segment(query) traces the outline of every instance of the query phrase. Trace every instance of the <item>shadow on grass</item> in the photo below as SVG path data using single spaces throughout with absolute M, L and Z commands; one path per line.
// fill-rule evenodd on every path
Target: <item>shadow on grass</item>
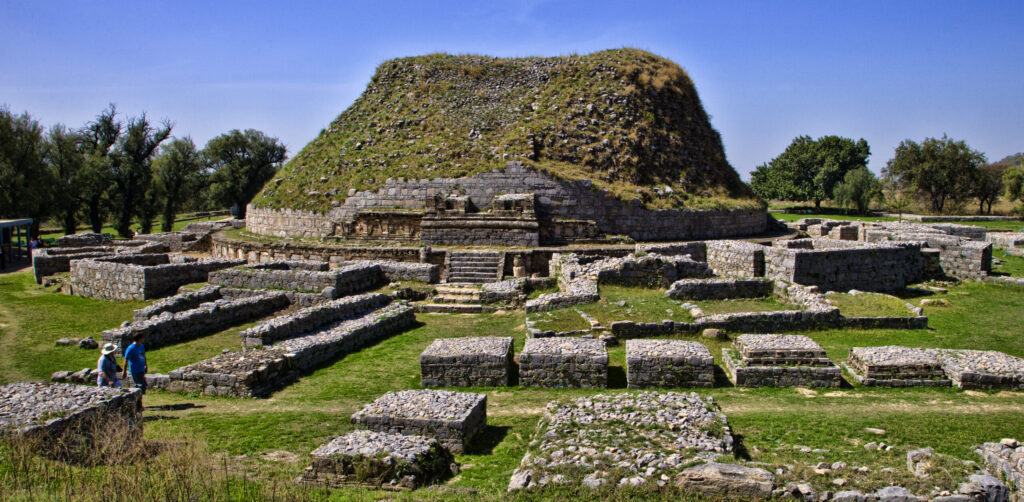
M 717 364 L 713 366 L 714 370 L 714 387 L 718 388 L 721 387 L 734 387 L 733 383 L 729 379 L 724 369 Z
M 494 448 L 502 442 L 512 428 L 509 426 L 499 426 L 487 425 L 485 429 L 474 438 L 469 446 L 467 453 L 477 455 L 489 455 L 493 453 Z
M 735 459 L 748 461 L 752 458 L 749 453 L 743 442 L 744 436 L 741 434 L 736 434 L 732 434 L 733 440 L 733 454 Z
M 190 403 L 183 403 L 171 404 L 155 406 L 150 406 L 146 408 L 146 410 L 175 411 L 188 410 L 186 409 L 204 408 L 206 405 L 198 405 L 194 403 L 188 402 Z
M 608 366 L 608 388 L 627 388 L 627 378 L 625 369 L 620 366 Z

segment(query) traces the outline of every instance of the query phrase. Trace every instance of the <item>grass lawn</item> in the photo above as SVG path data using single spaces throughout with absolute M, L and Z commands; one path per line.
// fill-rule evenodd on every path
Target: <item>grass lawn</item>
M 1024 277 L 1024 257 L 1007 254 L 1004 249 L 995 248 L 993 251 L 993 258 L 1000 260 L 999 264 L 993 264 L 993 273 L 999 274 L 1003 274 L 1015 277 Z
M 911 316 L 910 312 L 906 305 L 907 301 L 893 296 L 883 294 L 861 293 L 854 295 L 847 293 L 834 293 L 826 296 L 827 300 L 840 309 L 841 314 L 848 317 L 896 317 Z
M 216 221 L 229 217 L 222 215 L 217 216 L 201 217 L 181 217 L 174 222 L 172 231 L 179 231 L 188 224 L 193 222 L 208 221 Z M 65 235 L 61 229 L 42 229 L 45 230 L 54 230 L 54 231 L 39 234 L 42 239 L 56 239 Z M 119 237 L 117 231 L 113 226 L 108 224 L 103 227 L 100 233 L 110 234 L 115 237 Z M 77 232 L 92 232 L 91 228 L 86 223 L 78 227 Z M 152 232 L 157 233 L 162 231 L 159 221 L 155 221 Z M 140 225 L 134 222 L 131 226 L 132 231 L 140 231 Z
M 178 442 L 197 446 L 202 453 L 195 462 L 221 469 L 244 488 L 255 482 L 266 490 L 255 495 L 217 496 L 222 500 L 292 499 L 369 500 L 385 497 L 397 500 L 503 500 L 509 476 L 525 454 L 547 402 L 604 392 L 625 392 L 624 347 L 609 349 L 611 389 L 463 388 L 488 395 L 488 428 L 467 454 L 456 456 L 463 471 L 444 485 L 409 493 L 371 492 L 358 488 L 297 490 L 291 482 L 308 463 L 308 453 L 330 437 L 353 429 L 348 416 L 387 391 L 419 388 L 419 354 L 435 337 L 514 336 L 517 354 L 525 341 L 524 315 L 519 311 L 501 314 L 417 314 L 417 326 L 322 367 L 264 400 L 157 393 L 146 395 L 145 439 L 154 443 Z M 1024 438 L 1024 392 L 966 392 L 955 389 L 875 389 L 854 385 L 840 390 L 750 389 L 721 386 L 699 392 L 713 397 L 728 417 L 741 446 L 732 461 L 764 462 L 769 470 L 794 466 L 779 476 L 779 485 L 798 480 L 811 482 L 817 491 L 835 490 L 830 479 L 841 476 L 848 480 L 847 488 L 875 489 L 893 481 L 926 493 L 931 485 L 943 487 L 960 482 L 962 466 L 955 462 L 939 461 L 940 472 L 923 482 L 907 474 L 906 451 L 932 445 L 939 453 L 974 460 L 973 445 L 1006 437 Z M 51 342 L 59 336 L 95 335 L 129 318 L 136 305 L 96 301 L 47 293 L 32 282 L 27 272 L 0 277 L 0 347 L 0 374 L 3 382 L 45 378 L 55 370 L 95 364 L 95 357 L 63 358 Z M 925 307 L 929 330 L 831 330 L 807 332 L 836 360 L 846 359 L 850 347 L 897 344 L 906 346 L 993 349 L 1024 357 L 1024 340 L 1020 336 L 1019 313 L 1024 311 L 1024 287 L 989 283 L 964 283 L 932 297 L 947 299 L 949 306 Z M 230 330 L 201 340 L 152 351 L 152 364 L 171 366 L 209 355 L 223 346 L 238 348 L 238 338 Z M 637 311 L 681 310 L 659 291 L 634 288 L 602 287 L 604 301 L 587 307 L 606 312 L 623 299 Z M 545 488 L 525 498 L 573 500 L 673 497 L 677 495 L 611 488 L 597 492 L 575 486 Z M 807 466 L 840 460 L 871 469 L 866 475 L 850 470 L 834 476 L 815 475 Z M 867 451 L 861 446 L 870 441 L 884 441 L 895 448 L 889 451 Z M 700 339 L 718 359 L 727 342 Z M 55 479 L 34 487 L 46 486 L 59 499 L 63 485 Z M 0 459 L 0 487 L 13 482 Z M 881 437 L 864 430 L 867 426 L 886 430 Z M 81 470 L 101 473 L 102 467 Z M 67 353 L 90 352 L 74 348 Z
M 765 298 L 758 298 L 727 300 L 698 301 L 694 303 L 701 308 L 707 315 L 748 312 L 762 312 L 796 310 L 805 310 L 801 306 L 781 301 L 775 297 L 769 297 Z

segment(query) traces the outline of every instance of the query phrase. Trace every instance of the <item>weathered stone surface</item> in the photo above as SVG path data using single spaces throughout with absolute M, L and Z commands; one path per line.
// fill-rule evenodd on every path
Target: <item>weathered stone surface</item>
M 937 356 L 922 349 L 894 346 L 884 346 L 880 347 L 856 347 L 851 349 L 850 359 L 845 363 L 848 370 L 860 384 L 867 386 L 904 387 L 925 386 L 949 386 L 950 382 L 942 369 Z
M 928 349 L 929 353 L 935 355 L 941 363 L 943 369 L 955 385 L 963 389 L 991 389 L 1024 390 L 1024 359 L 995 351 L 932 349 Z
M 599 394 L 567 401 L 549 403 L 539 425 L 538 438 L 512 475 L 509 490 L 527 489 L 556 482 L 556 476 L 563 475 L 563 483 L 583 483 L 588 486 L 653 483 L 663 479 L 671 479 L 696 463 L 712 462 L 718 455 L 731 452 L 732 438 L 725 416 L 715 411 L 713 404 L 695 394 L 644 392 L 636 394 Z M 611 473 L 620 470 L 628 472 L 624 478 Z
M 744 241 L 717 240 L 707 242 L 707 263 L 716 275 L 748 278 L 765 276 L 765 246 Z
M 712 355 L 704 345 L 698 342 L 677 340 L 626 340 L 627 383 L 629 388 L 666 387 L 700 387 L 709 388 L 714 386 L 714 361 Z
M 763 469 L 733 464 L 707 463 L 686 469 L 679 473 L 675 480 L 676 485 L 687 492 L 694 492 L 715 497 L 754 499 L 768 498 L 775 486 L 775 479 L 774 475 Z
M 420 354 L 421 378 L 421 385 L 425 387 L 448 386 L 462 387 L 475 386 L 510 386 L 514 370 L 513 357 L 513 339 L 509 337 L 465 337 L 459 338 L 436 339 Z
M 600 340 L 579 338 L 532 338 L 527 340 L 519 357 L 520 369 L 520 384 L 524 386 L 557 387 L 579 387 L 600 388 L 607 387 L 608 373 L 608 358 L 605 346 Z
M 715 279 L 682 279 L 671 284 L 666 294 L 670 298 L 697 300 L 713 300 L 762 297 L 771 296 L 774 286 L 773 281 L 765 279 Z
M 80 296 L 112 300 L 143 299 L 157 298 L 177 290 L 180 286 L 191 283 L 207 281 L 210 272 L 242 264 L 245 261 L 217 259 L 198 259 L 162 254 L 133 254 L 99 258 L 90 258 L 72 261 L 70 267 L 70 280 L 73 294 Z
M 315 271 L 302 268 L 282 268 L 287 262 L 272 262 L 268 264 L 254 264 L 218 271 L 210 275 L 209 281 L 219 285 L 255 289 L 284 289 L 307 292 L 320 292 L 327 288 L 333 288 L 335 298 L 375 288 L 387 283 L 382 269 L 378 264 L 363 262 L 328 271 Z
M 735 385 L 751 387 L 772 386 L 839 387 L 842 382 L 841 369 L 829 360 L 820 346 L 808 337 L 800 335 L 742 335 L 733 340 L 735 349 L 723 348 L 723 360 L 727 371 Z
M 167 312 L 174 313 L 197 308 L 202 304 L 215 301 L 222 298 L 220 285 L 207 285 L 198 290 L 188 290 L 172 296 L 156 301 L 152 305 L 133 311 L 134 321 L 143 321 Z
M 351 416 L 351 422 L 375 431 L 408 435 L 419 435 L 435 438 L 451 451 L 460 453 L 468 449 L 474 437 L 486 428 L 486 395 L 438 390 L 407 390 L 387 393 Z
M 386 295 L 375 293 L 352 296 L 326 302 L 262 322 L 253 327 L 240 332 L 243 346 L 250 347 L 269 345 L 278 341 L 303 335 L 329 324 L 360 316 L 389 304 L 392 300 Z
M 337 486 L 349 483 L 357 483 L 414 488 L 440 480 L 451 475 L 454 459 L 451 453 L 434 438 L 384 433 L 372 431 L 360 430 L 332 439 L 312 452 L 312 465 L 305 470 L 302 478 L 306 481 L 315 481 Z
M 985 443 L 975 449 L 991 472 L 1005 481 L 1007 486 L 1014 498 L 1012 500 L 1024 500 L 1024 446 L 1015 440 L 997 443 L 993 442 Z
M 846 291 L 852 289 L 872 291 L 899 290 L 921 276 L 922 264 L 920 252 L 920 244 L 907 242 L 880 242 L 876 243 L 854 242 L 830 239 L 810 239 L 807 246 L 800 246 L 797 241 L 790 241 L 786 244 L 793 247 L 765 247 L 765 277 L 781 279 L 791 283 L 817 286 L 823 290 Z

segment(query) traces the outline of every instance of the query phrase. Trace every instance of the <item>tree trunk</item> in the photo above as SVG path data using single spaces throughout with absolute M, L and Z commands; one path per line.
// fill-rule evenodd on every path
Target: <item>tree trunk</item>
M 77 232 L 77 221 L 75 216 L 75 211 L 71 210 L 66 210 L 63 216 L 62 220 L 63 226 L 63 230 L 65 235 L 71 235 Z
M 99 196 L 95 196 L 89 202 L 88 214 L 91 228 L 93 232 L 98 233 L 102 232 L 103 222 L 102 213 L 100 205 L 101 204 Z

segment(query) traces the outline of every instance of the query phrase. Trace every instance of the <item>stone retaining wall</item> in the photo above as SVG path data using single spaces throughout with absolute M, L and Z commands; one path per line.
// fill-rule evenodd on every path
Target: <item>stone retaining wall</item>
M 220 285 L 207 285 L 198 290 L 189 290 L 183 291 L 176 295 L 162 299 L 149 306 L 133 311 L 133 318 L 135 322 L 143 321 L 162 314 L 165 312 L 174 313 L 197 308 L 202 304 L 215 301 L 222 298 Z
M 301 375 L 326 362 L 392 335 L 416 322 L 411 306 L 401 304 L 393 304 L 355 319 L 346 320 L 321 331 L 284 341 L 268 348 L 225 353 L 203 361 L 168 372 L 168 389 L 177 392 L 195 392 L 211 395 L 227 395 L 241 397 L 263 397 L 295 380 Z
M 76 260 L 71 263 L 71 285 L 73 294 L 85 297 L 113 300 L 144 299 L 157 298 L 176 291 L 181 285 L 207 281 L 210 272 L 243 264 L 244 262 L 237 260 L 207 259 L 199 260 L 174 256 L 173 260 L 164 254 L 133 254 L 133 255 Z
M 634 239 L 646 241 L 705 238 L 717 238 L 762 233 L 767 227 L 767 213 L 763 209 L 739 210 L 651 210 L 642 208 L 638 200 L 628 202 L 619 200 L 602 190 L 595 189 L 589 180 L 563 181 L 548 174 L 516 163 L 509 163 L 505 168 L 464 178 L 442 178 L 417 180 L 389 179 L 379 190 L 357 192 L 348 196 L 342 205 L 326 213 L 315 213 L 298 210 L 274 210 L 248 206 L 245 226 L 251 232 L 267 235 L 312 238 L 319 238 L 335 235 L 339 223 L 353 219 L 358 211 L 369 209 L 422 209 L 427 198 L 457 192 L 465 194 L 471 204 L 483 210 L 488 208 L 496 195 L 515 193 L 532 193 L 536 195 L 535 211 L 540 219 L 558 219 L 590 220 L 596 222 L 601 232 L 613 235 L 628 235 Z
M 288 306 L 289 302 L 283 292 L 269 292 L 265 294 L 233 300 L 219 300 L 202 304 L 196 308 L 174 313 L 166 311 L 156 317 L 134 322 L 126 327 L 104 331 L 102 335 L 102 343 L 115 343 L 122 351 L 131 344 L 134 336 L 140 333 L 145 335 L 144 343 L 147 349 L 152 349 L 213 334 L 233 326 L 256 319 Z
M 707 263 L 716 275 L 740 277 L 763 277 L 765 273 L 765 251 L 766 247 L 758 244 L 742 241 L 716 240 L 718 241 L 708 241 L 706 245 Z
M 284 289 L 303 292 L 320 292 L 327 288 L 333 288 L 333 297 L 338 297 L 378 287 L 385 283 L 385 277 L 379 265 L 362 263 L 355 265 L 348 265 L 339 269 L 323 272 L 300 269 L 265 269 L 263 264 L 256 264 L 219 271 L 210 275 L 209 281 L 220 285 L 256 289 Z
M 38 448 L 37 452 L 52 458 L 76 460 L 92 454 L 96 447 L 97 433 L 101 432 L 104 440 L 124 442 L 141 440 L 143 423 L 142 419 L 141 392 L 109 388 L 58 383 L 22 382 L 0 386 L 0 436 L 22 437 Z
M 441 268 L 439 265 L 428 263 L 400 262 L 394 261 L 381 261 L 362 260 L 345 262 L 342 266 L 357 265 L 366 266 L 375 265 L 379 266 L 387 280 L 392 282 L 409 281 L 409 280 L 430 283 L 436 283 L 440 282 Z
M 811 241 L 812 249 L 800 249 L 776 247 L 764 247 L 765 265 L 765 276 L 799 284 L 817 286 L 823 290 L 846 291 L 852 289 L 874 291 L 897 290 L 921 276 L 922 264 L 919 245 L 910 242 L 874 244 L 827 239 L 816 239 Z
M 424 217 L 421 221 L 420 241 L 429 245 L 491 246 L 496 245 L 515 247 L 535 247 L 539 245 L 539 224 L 536 219 L 518 218 L 503 218 L 468 215 L 464 217 Z
M 762 297 L 771 296 L 774 288 L 774 282 L 767 279 L 683 279 L 673 283 L 665 294 L 669 297 L 679 299 L 706 300 L 713 300 Z
M 391 302 L 391 296 L 376 293 L 354 296 L 327 302 L 292 313 L 261 322 L 255 326 L 241 332 L 242 345 L 246 347 L 269 345 L 278 341 L 303 335 L 329 324 L 336 323 L 342 320 L 359 316 L 385 306 Z

